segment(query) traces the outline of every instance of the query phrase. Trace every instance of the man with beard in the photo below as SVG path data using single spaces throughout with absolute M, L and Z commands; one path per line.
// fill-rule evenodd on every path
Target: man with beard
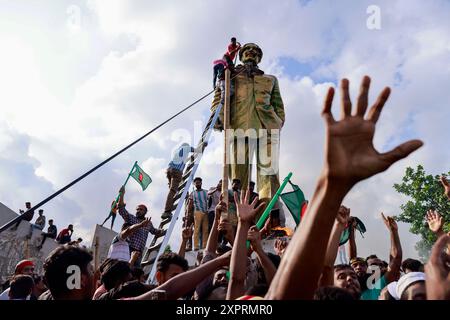
M 355 300 L 359 300 L 361 296 L 361 287 L 358 278 L 357 274 L 351 266 L 345 264 L 342 264 L 334 266 L 334 286 L 346 290 Z
M 164 230 L 154 228 L 150 221 L 145 227 L 140 228 L 129 238 L 130 254 L 133 255 L 133 252 L 138 252 L 141 256 L 145 247 L 147 240 L 149 232 L 155 235 L 160 235 Z M 120 194 L 118 207 L 119 209 L 119 214 L 121 215 L 125 222 L 131 225 L 141 223 L 145 220 L 145 216 L 147 212 L 147 208 L 145 205 L 141 204 L 136 207 L 136 213 L 133 217 L 125 208 L 124 197 L 126 187 L 122 186 L 119 192 Z M 136 259 L 136 266 L 140 265 L 140 259 Z

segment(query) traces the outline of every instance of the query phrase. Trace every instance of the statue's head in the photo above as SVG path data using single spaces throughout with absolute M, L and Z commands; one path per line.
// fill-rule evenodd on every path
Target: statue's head
M 240 61 L 244 63 L 253 62 L 253 63 L 257 64 L 261 61 L 263 54 L 261 48 L 257 45 L 253 43 L 247 43 L 240 49 L 239 53 L 239 57 Z

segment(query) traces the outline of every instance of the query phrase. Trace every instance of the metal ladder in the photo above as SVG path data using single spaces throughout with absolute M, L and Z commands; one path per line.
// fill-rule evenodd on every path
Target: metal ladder
M 175 196 L 174 197 L 174 203 L 171 214 L 175 210 L 172 217 L 162 220 L 158 228 L 164 230 L 161 235 L 154 235 L 149 248 L 144 253 L 141 265 L 146 273 L 151 270 L 146 283 L 150 283 L 154 282 L 156 271 L 156 262 L 159 257 L 164 251 L 168 243 L 177 220 L 182 208 L 190 186 L 193 180 L 202 156 L 203 156 L 203 152 L 192 154 L 186 164 L 179 187 Z M 204 129 L 200 140 L 197 146 L 197 151 L 203 142 L 208 142 L 223 105 L 222 103 L 219 103 L 214 113 L 212 113 Z

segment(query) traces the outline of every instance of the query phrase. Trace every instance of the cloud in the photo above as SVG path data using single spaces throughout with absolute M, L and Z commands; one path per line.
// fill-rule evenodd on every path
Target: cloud
M 374 101 L 384 86 L 391 86 L 393 91 L 379 122 L 374 145 L 383 152 L 408 139 L 421 137 L 426 145 L 411 157 L 396 164 L 387 172 L 359 185 L 344 200 L 366 224 L 368 231 L 359 246 L 362 256 L 375 252 L 386 259 L 389 245 L 386 231 L 378 217 L 380 211 L 395 215 L 404 199 L 393 190 L 392 184 L 400 180 L 406 166 L 421 163 L 434 174 L 448 169 L 449 151 L 447 137 L 442 131 L 450 114 L 446 103 L 450 97 L 444 86 L 450 79 L 450 44 L 447 36 L 450 26 L 445 14 L 450 6 L 447 1 L 377 1 L 381 11 L 381 30 L 368 30 L 366 9 L 370 2 L 290 1 L 261 3 L 255 0 L 243 3 L 235 0 L 219 2 L 193 1 L 186 2 L 98 1 L 74 1 L 81 10 L 81 28 L 75 33 L 67 28 L 67 8 L 71 3 L 47 5 L 49 10 L 59 14 L 53 26 L 43 11 L 36 11 L 33 22 L 21 18 L 22 7 L 10 5 L 5 12 L 15 24 L 8 25 L 8 36 L 2 32 L 4 48 L 0 53 L 1 117 L 0 128 L 2 153 L 0 169 L 7 182 L 2 183 L 1 201 L 13 208 L 20 207 L 26 198 L 38 201 L 78 176 L 211 90 L 212 61 L 224 53 L 228 39 L 234 35 L 242 42 L 256 42 L 264 49 L 261 69 L 278 76 L 287 118 L 281 137 L 281 178 L 292 170 L 295 180 L 310 199 L 322 163 L 324 128 L 320 113 L 323 98 L 328 86 L 335 86 L 341 77 L 350 78 L 352 97 L 357 94 L 360 79 L 365 73 L 373 76 L 369 101 Z M 75 229 L 87 242 L 92 235 L 95 223 L 101 223 L 108 213 L 108 208 L 134 161 L 138 161 L 154 180 L 144 194 L 133 180 L 127 186 L 127 201 L 130 207 L 142 202 L 149 204 L 154 224 L 158 224 L 167 191 L 167 183 L 164 172 L 174 147 L 183 139 L 195 144 L 199 137 L 194 135 L 195 122 L 208 120 L 211 97 L 204 100 L 48 204 L 61 224 L 76 221 Z M 214 186 L 221 175 L 222 136 L 215 132 L 197 174 L 204 177 L 204 187 Z M 400 225 L 405 256 L 417 256 L 413 249 L 415 238 Z M 292 75 L 285 60 L 311 66 L 309 74 Z M 23 175 L 27 186 L 13 182 L 18 175 Z M 179 240 L 179 224 L 173 236 L 175 245 Z M 338 96 L 332 111 L 339 117 Z

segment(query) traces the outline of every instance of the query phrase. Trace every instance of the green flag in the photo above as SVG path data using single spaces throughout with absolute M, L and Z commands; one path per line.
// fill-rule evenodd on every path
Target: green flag
M 300 223 L 302 216 L 301 214 L 303 210 L 301 209 L 307 204 L 306 202 L 304 194 L 300 188 L 296 185 L 289 181 L 294 190 L 294 191 L 289 192 L 281 194 L 281 198 L 289 210 L 295 221 L 297 226 Z
M 144 170 L 136 163 L 133 168 L 130 174 L 130 176 L 134 178 L 141 186 L 143 190 L 144 191 L 152 181 L 152 180 L 148 174 L 144 172 Z
M 350 226 L 347 226 L 345 230 L 342 233 L 340 239 L 340 245 L 342 245 L 346 243 L 349 239 L 350 233 Z M 366 228 L 362 221 L 358 218 L 357 217 L 353 217 L 356 221 L 356 228 L 361 234 L 362 237 L 364 232 L 366 232 Z

